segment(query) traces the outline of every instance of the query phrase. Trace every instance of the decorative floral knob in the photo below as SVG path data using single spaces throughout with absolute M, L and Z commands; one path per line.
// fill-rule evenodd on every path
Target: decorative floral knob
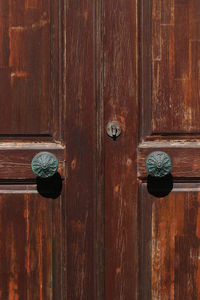
M 171 172 L 172 168 L 172 162 L 170 157 L 167 153 L 160 151 L 156 151 L 149 154 L 146 160 L 146 169 L 149 175 L 156 177 L 163 177 L 167 175 Z
M 34 157 L 32 160 L 32 170 L 35 175 L 42 178 L 47 178 L 53 176 L 56 172 L 58 168 L 58 161 L 56 157 L 52 153 L 46 152 L 41 152 L 34 156 Z

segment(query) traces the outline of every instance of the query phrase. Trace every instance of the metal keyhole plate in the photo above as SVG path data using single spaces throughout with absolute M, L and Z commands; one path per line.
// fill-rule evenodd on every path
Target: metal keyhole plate
M 114 140 L 120 135 L 122 130 L 121 127 L 120 123 L 117 121 L 110 121 L 109 123 L 108 121 L 107 128 L 107 132 L 108 136 L 109 136 Z

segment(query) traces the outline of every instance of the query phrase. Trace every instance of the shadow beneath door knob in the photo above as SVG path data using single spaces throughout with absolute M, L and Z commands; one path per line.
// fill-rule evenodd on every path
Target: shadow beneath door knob
M 57 171 L 52 177 L 46 178 L 37 177 L 36 180 L 37 187 L 38 193 L 44 197 L 49 198 L 55 199 L 59 197 L 61 193 L 62 189 L 62 179 L 59 173 Z
M 156 197 L 164 197 L 166 196 L 172 191 L 173 187 L 173 178 L 171 174 L 169 174 L 163 177 L 154 177 L 149 175 L 147 179 L 147 186 L 148 192 L 152 195 Z

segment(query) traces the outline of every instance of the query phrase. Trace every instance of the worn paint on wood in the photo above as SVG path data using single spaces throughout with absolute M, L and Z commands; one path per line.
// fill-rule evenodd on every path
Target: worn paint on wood
M 160 199 L 151 197 L 146 191 L 146 184 L 141 185 L 142 193 L 141 205 L 147 209 L 142 216 L 141 223 L 143 242 L 146 241 L 143 245 L 141 254 L 146 255 L 146 264 L 141 265 L 144 269 L 140 272 L 143 273 L 142 281 L 146 279 L 146 289 L 141 293 L 142 299 L 199 299 L 200 294 L 199 287 L 200 274 L 199 267 L 199 253 L 200 249 L 199 234 L 199 212 L 200 198 L 199 194 L 200 188 L 199 183 L 176 183 L 172 193 L 168 196 Z M 149 230 L 145 230 L 145 222 L 149 226 Z M 144 220 L 148 213 L 148 221 Z M 144 274 L 148 274 L 147 278 Z M 151 268 L 149 272 L 148 268 Z
M 172 0 L 163 1 L 157 0 L 150 0 L 141 2 L 139 19 L 141 28 L 140 46 L 141 70 L 140 77 L 141 87 L 141 114 L 143 122 L 141 124 L 141 130 L 142 135 L 162 134 L 169 135 L 193 133 L 199 133 L 199 93 L 199 38 L 200 8 L 197 0 L 184 1 Z
M 60 233 L 61 224 L 59 215 L 61 214 L 61 197 L 55 200 L 42 198 L 38 194 L 35 186 L 1 186 L 0 207 L 0 218 L 1 222 L 0 237 L 0 259 L 1 263 L 0 274 L 0 295 L 1 299 L 51 299 L 54 288 L 60 289 L 60 284 L 56 287 L 52 280 L 53 270 L 58 264 L 60 259 L 56 252 L 61 250 L 54 246 L 54 237 L 52 220 L 53 214 L 58 219 L 56 231 Z M 54 210 L 56 200 L 60 210 Z M 55 256 L 59 260 L 55 263 Z M 27 194 L 27 190 L 31 189 Z
M 28 135 L 43 136 L 58 136 L 56 131 L 58 124 L 57 113 L 59 100 L 58 97 L 58 65 L 56 66 L 58 58 L 58 34 L 59 30 L 58 25 L 59 13 L 53 0 L 31 1 L 12 1 L 8 2 L 3 0 L 0 6 L 0 19 L 1 23 L 0 34 L 0 46 L 1 50 L 0 57 L 0 105 L 2 109 L 1 119 L 0 136 L 24 136 Z M 53 87 L 56 83 L 57 90 Z
M 138 213 L 139 235 L 139 292 L 138 299 L 146 300 L 185 299 L 199 299 L 200 295 L 199 288 L 200 273 L 199 268 L 199 219 L 199 205 L 200 201 L 199 194 L 200 163 L 199 156 L 199 119 L 200 115 L 199 104 L 199 65 L 200 9 L 198 1 L 194 0 L 183 1 L 173 0 L 143 0 L 139 6 L 139 62 L 140 142 L 138 146 L 137 167 L 137 174 L 139 178 L 139 208 Z M 173 164 L 172 173 L 173 188 L 169 195 L 164 197 L 155 197 L 148 192 L 147 185 L 147 174 L 145 163 L 147 156 L 153 151 L 166 151 L 170 156 Z M 159 191 L 159 186 L 155 186 Z
M 104 11 L 105 30 L 104 37 L 104 117 L 105 121 L 104 126 L 104 131 L 108 122 L 115 120 L 121 123 L 122 129 L 122 134 L 114 141 L 105 134 L 105 198 L 105 299 L 137 299 L 137 221 L 136 217 L 137 213 L 137 188 L 136 167 L 137 123 L 137 25 L 136 19 L 137 5 L 137 1 L 106 0 Z
M 0 4 L 0 96 L 1 115 L 0 136 L 0 243 L 0 299 L 18 300 L 45 299 L 64 299 L 62 288 L 64 280 L 65 261 L 63 253 L 65 253 L 65 196 L 66 180 L 65 163 L 66 159 L 63 129 L 65 127 L 61 110 L 63 106 L 64 93 L 60 93 L 62 86 L 61 79 L 59 82 L 60 63 L 62 59 L 62 36 L 64 32 L 60 22 L 62 7 L 62 1 L 38 0 L 16 0 L 6 1 L 2 0 Z M 49 186 L 44 187 L 31 170 L 31 163 L 33 156 L 42 151 L 49 151 L 56 155 L 59 163 L 58 173 L 60 172 L 63 190 L 55 195 L 53 190 L 49 193 Z
M 95 258 L 95 248 L 94 239 L 96 235 L 95 226 L 96 213 L 95 209 L 96 203 L 96 124 L 95 83 L 95 47 L 94 43 L 95 33 L 95 1 L 83 0 L 75 1 L 71 0 L 66 2 L 66 91 L 66 126 L 67 128 L 65 136 L 67 148 L 68 178 L 68 184 L 66 192 L 67 232 L 67 284 L 66 299 L 79 300 L 91 300 L 96 299 L 95 289 L 96 279 Z

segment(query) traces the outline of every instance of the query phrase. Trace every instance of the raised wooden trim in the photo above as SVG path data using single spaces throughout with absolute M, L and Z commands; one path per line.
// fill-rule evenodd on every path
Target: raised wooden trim
M 115 142 L 105 134 L 105 234 L 105 300 L 111 300 L 130 299 L 137 300 L 138 268 L 138 255 L 137 240 L 138 236 L 137 225 L 137 206 L 138 202 L 136 168 L 136 153 L 138 134 L 138 81 L 137 72 L 138 57 L 137 7 L 138 1 L 134 0 L 106 0 L 104 6 L 105 18 L 104 29 L 105 27 L 104 42 L 104 110 L 105 120 L 104 129 L 109 121 L 116 120 L 122 124 L 122 133 Z
M 172 160 L 173 165 L 172 172 L 172 176 L 176 178 L 200 178 L 200 142 L 195 142 L 174 141 L 170 142 L 150 142 L 142 143 L 138 148 L 138 156 L 137 163 L 138 165 L 137 170 L 137 174 L 139 178 L 146 178 L 148 175 L 146 171 L 145 165 L 145 161 L 149 153 L 153 151 L 160 150 L 165 152 L 169 154 Z
M 65 53 L 66 77 L 65 87 L 66 101 L 66 111 L 65 120 L 66 136 L 65 134 L 67 169 L 68 179 L 66 191 L 66 235 L 67 251 L 66 255 L 67 263 L 66 269 L 67 279 L 67 290 L 64 296 L 63 300 L 84 300 L 82 299 L 95 300 L 95 280 L 96 276 L 95 263 L 95 246 L 94 242 L 96 223 L 96 143 L 96 107 L 95 98 L 96 98 L 95 83 L 95 1 L 81 0 L 75 1 L 71 0 L 66 2 L 66 19 L 65 28 L 66 32 L 65 41 L 66 48 Z

